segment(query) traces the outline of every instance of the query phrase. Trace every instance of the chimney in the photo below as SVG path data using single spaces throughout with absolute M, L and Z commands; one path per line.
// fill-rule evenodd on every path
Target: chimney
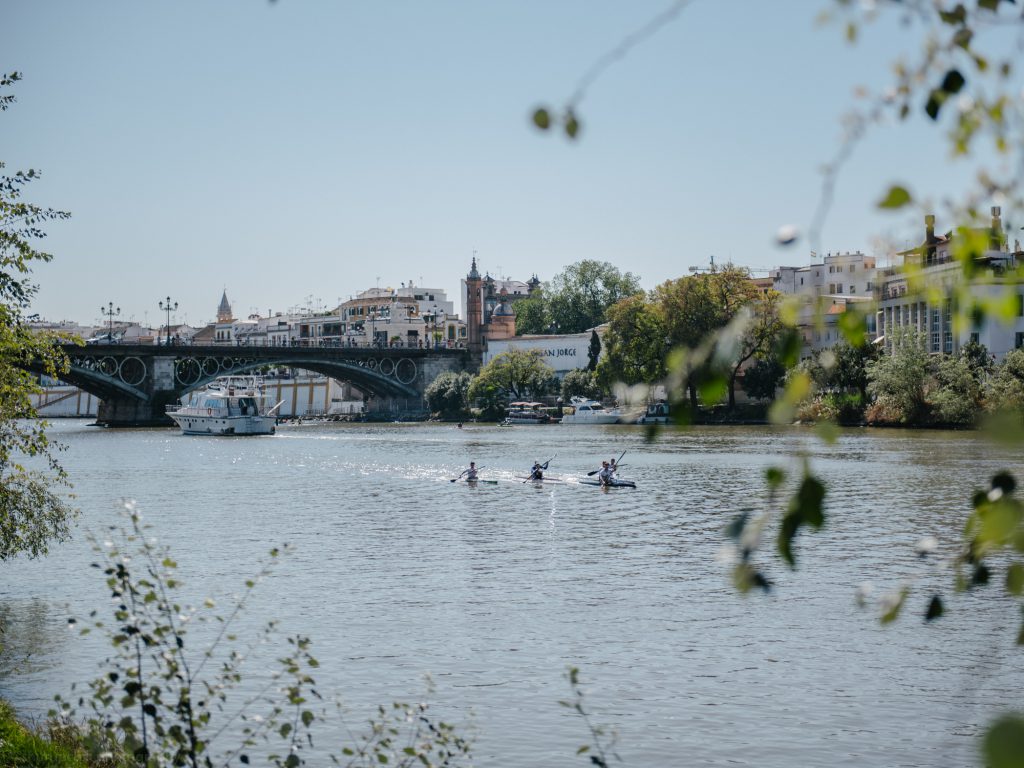
M 991 211 L 990 250 L 998 251 L 1002 250 L 1003 240 L 1003 233 L 1001 221 L 1001 208 L 998 206 L 992 206 Z
M 932 213 L 925 216 L 926 233 L 925 244 L 925 264 L 930 264 L 934 262 L 936 253 L 935 240 L 935 217 Z

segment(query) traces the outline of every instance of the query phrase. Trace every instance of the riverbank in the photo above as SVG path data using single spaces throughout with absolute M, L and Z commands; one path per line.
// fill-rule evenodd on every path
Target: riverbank
M 128 768 L 132 763 L 126 759 L 120 759 L 109 753 L 97 758 L 91 756 L 88 742 L 79 729 L 72 726 L 59 724 L 48 720 L 38 727 L 20 721 L 12 705 L 0 698 L 0 765 L 30 768 Z

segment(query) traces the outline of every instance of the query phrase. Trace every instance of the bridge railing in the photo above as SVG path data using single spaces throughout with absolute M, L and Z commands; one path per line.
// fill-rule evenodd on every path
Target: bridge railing
M 171 340 L 169 346 L 165 341 L 153 342 L 151 346 L 160 347 L 168 346 L 175 347 L 197 347 L 219 349 L 226 349 L 244 347 L 310 348 L 397 349 L 424 349 L 449 350 L 466 349 L 465 341 L 441 340 L 419 340 L 412 342 L 406 340 L 386 342 L 374 342 L 350 339 L 324 338 L 319 339 L 305 338 L 293 338 L 291 339 L 236 339 L 231 342 L 219 342 L 202 340 L 196 341 L 189 339 Z M 115 340 L 102 345 L 137 344 L 150 345 L 140 340 Z

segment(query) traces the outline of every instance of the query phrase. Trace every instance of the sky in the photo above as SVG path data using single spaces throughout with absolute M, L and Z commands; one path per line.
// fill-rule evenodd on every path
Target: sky
M 0 72 L 21 71 L 14 107 L 0 115 L 0 158 L 10 171 L 34 167 L 44 174 L 24 196 L 31 202 L 72 212 L 70 221 L 49 224 L 42 246 L 55 259 L 34 269 L 39 291 L 30 310 L 48 319 L 101 324 L 100 308 L 113 301 L 121 317 L 155 326 L 165 322 L 159 301 L 179 304 L 170 320 L 198 325 L 211 321 L 225 289 L 237 318 L 304 307 L 329 308 L 367 288 L 413 283 L 444 289 L 455 302 L 474 253 L 483 272 L 512 278 L 549 280 L 570 263 L 596 258 L 638 275 L 646 289 L 714 260 L 760 269 L 812 260 L 806 233 L 821 195 L 822 168 L 840 148 L 842 115 L 856 105 L 855 88 L 888 83 L 888 62 L 916 39 L 910 31 L 885 18 L 864 31 L 855 47 L 846 43 L 841 25 L 814 22 L 830 0 L 697 0 L 595 80 L 577 109 L 583 127 L 576 141 L 537 131 L 529 120 L 535 106 L 563 104 L 592 64 L 672 3 L 604 0 L 360 0 L 173 0 L 135 1 L 6 0 L 0 6 Z M 861 251 L 885 257 L 880 237 L 904 248 L 922 237 L 920 215 L 880 213 L 875 204 L 890 183 L 908 183 L 921 197 L 954 194 L 968 170 L 950 162 L 942 131 L 917 119 L 873 129 L 841 172 L 819 251 Z M 774 238 L 784 224 L 805 235 L 785 249 Z

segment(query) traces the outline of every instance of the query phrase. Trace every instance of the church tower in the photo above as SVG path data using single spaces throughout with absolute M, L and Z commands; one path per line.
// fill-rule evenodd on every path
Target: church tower
M 217 323 L 229 323 L 234 320 L 231 306 L 226 295 L 226 290 L 225 288 L 217 312 Z
M 481 280 L 474 255 L 472 260 L 471 269 L 466 278 L 467 300 L 466 312 L 467 336 L 467 345 L 469 350 L 474 353 L 482 353 L 482 311 Z

